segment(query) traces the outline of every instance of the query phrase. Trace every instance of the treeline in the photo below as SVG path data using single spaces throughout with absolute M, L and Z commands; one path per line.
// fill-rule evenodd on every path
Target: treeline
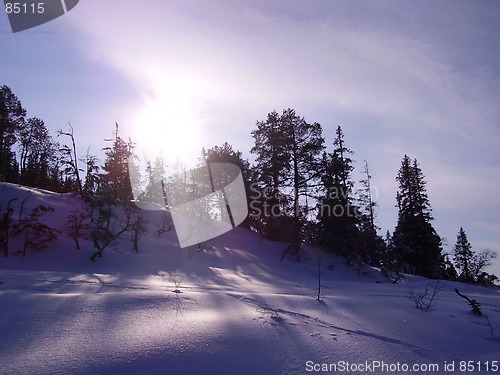
M 289 242 L 287 253 L 298 257 L 301 244 L 308 242 L 324 250 L 341 255 L 351 264 L 368 264 L 380 267 L 389 278 L 397 279 L 402 272 L 436 278 L 493 284 L 497 277 L 483 271 L 497 255 L 488 249 L 475 255 L 464 243 L 465 232 L 460 234 L 452 254 L 444 254 L 442 240 L 432 225 L 432 211 L 426 189 L 426 181 L 417 160 L 404 155 L 396 178 L 398 185 L 396 196 L 398 211 L 398 222 L 393 234 L 387 232 L 384 239 L 379 234 L 380 229 L 376 224 L 376 205 L 368 162 L 366 161 L 356 190 L 353 175 L 353 151 L 348 148 L 341 126 L 337 127 L 331 150 L 326 149 L 321 126 L 317 123 L 308 123 L 290 108 L 280 113 L 270 112 L 265 120 L 257 122 L 252 134 L 255 144 L 251 151 L 256 157 L 256 162 L 249 174 L 253 177 L 250 208 L 251 226 L 268 239 Z
M 242 225 L 257 232 L 264 238 L 286 243 L 283 256 L 300 257 L 302 244 L 308 243 L 343 257 L 351 264 L 369 264 L 381 268 L 388 277 L 397 279 L 402 272 L 437 278 L 492 284 L 496 277 L 483 271 L 497 254 L 487 250 L 477 254 L 473 252 L 461 227 L 453 254 L 444 254 L 441 239 L 432 226 L 432 209 L 427 195 L 425 178 L 417 160 L 404 155 L 396 179 L 399 186 L 396 194 L 398 221 L 394 232 L 381 236 L 376 221 L 376 203 L 373 197 L 372 177 L 366 160 L 359 182 L 355 184 L 353 153 L 348 147 L 341 126 L 337 127 L 334 141 L 327 149 L 320 124 L 307 122 L 292 109 L 269 113 L 265 119 L 257 122 L 251 134 L 255 143 L 250 152 L 256 156 L 253 165 L 228 143 L 203 150 L 199 167 L 188 173 L 180 163 L 169 166 L 173 173 L 167 175 L 164 160 L 160 157 L 147 163 L 141 170 L 134 143 L 121 137 L 116 123 L 114 135 L 105 149 L 106 158 L 103 165 L 99 165 L 97 158 L 87 153 L 83 158 L 77 158 L 76 143 L 71 126 L 58 132 L 56 139 L 51 137 L 43 121 L 36 118 L 26 118 L 26 110 L 7 86 L 0 89 L 0 178 L 4 181 L 61 192 L 75 192 L 85 198 L 92 208 L 89 215 L 93 229 L 92 238 L 96 251 L 93 257 L 102 256 L 104 250 L 124 232 L 134 228 L 134 249 L 145 228 L 144 219 L 133 201 L 158 203 L 169 207 L 207 190 L 204 165 L 215 162 L 233 163 L 241 169 L 245 185 L 249 215 Z

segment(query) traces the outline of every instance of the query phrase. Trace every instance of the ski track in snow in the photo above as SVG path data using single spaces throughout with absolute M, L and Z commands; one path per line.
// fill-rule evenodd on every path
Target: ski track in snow
M 409 336 L 398 337 L 399 324 L 394 330 L 378 327 L 350 312 L 348 306 L 358 302 L 353 289 L 345 288 L 343 292 L 327 292 L 320 303 L 297 287 L 273 293 L 222 287 L 217 285 L 188 285 L 179 287 L 180 293 L 174 293 L 175 285 L 170 283 L 138 283 L 131 279 L 103 274 L 62 274 L 58 272 L 36 272 L 1 270 L 0 275 L 1 284 L 0 305 L 10 312 L 2 315 L 7 320 L 0 324 L 3 334 L 0 355 L 2 374 L 94 374 L 134 374 L 142 365 L 150 374 L 205 373 L 207 367 L 218 373 L 228 368 L 237 369 L 239 373 L 305 373 L 305 362 L 327 363 L 344 360 L 359 362 L 382 359 L 390 363 L 439 362 L 464 359 L 445 348 L 439 348 L 431 341 L 421 344 L 417 332 L 420 327 L 411 327 Z M 485 322 L 462 311 L 461 315 L 470 321 L 466 336 L 483 329 L 477 338 L 485 340 L 490 350 L 477 351 L 474 360 L 493 360 L 492 354 L 498 351 L 500 343 L 494 336 L 489 338 Z M 372 284 L 372 286 L 401 291 L 399 300 L 408 319 L 436 315 L 438 311 L 425 312 L 413 308 L 410 301 L 405 301 L 404 286 Z M 456 342 L 455 348 L 463 354 L 470 352 L 470 347 Z M 436 335 L 450 335 L 450 327 L 444 327 Z M 496 303 L 489 303 L 491 312 Z M 446 298 L 454 297 L 450 290 Z M 382 310 L 378 302 L 373 306 Z
M 322 363 L 382 361 L 386 363 L 427 364 L 436 363 L 442 367 L 436 373 L 445 374 L 443 364 L 453 361 L 500 361 L 500 328 L 492 335 L 486 318 L 471 314 L 466 302 L 455 294 L 454 288 L 479 301 L 493 324 L 500 324 L 500 292 L 498 288 L 489 288 L 446 282 L 437 298 L 437 304 L 428 311 L 418 310 L 408 298 L 409 287 L 422 288 L 433 281 L 410 275 L 401 285 L 385 283 L 376 269 L 367 268 L 368 275 L 359 275 L 332 255 L 327 261 L 335 266 L 322 280 L 321 302 L 315 301 L 317 281 L 309 271 L 318 267 L 312 262 L 280 261 L 283 245 L 262 240 L 251 232 L 238 228 L 216 239 L 215 247 L 209 251 L 199 252 L 179 248 L 174 233 L 167 233 L 160 238 L 152 234 L 141 240 L 139 254 L 132 252 L 128 241 L 120 243 L 120 252 L 109 250 L 93 263 L 88 260 L 93 251 L 90 241 L 82 240 L 82 250 L 76 252 L 72 239 L 63 234 L 56 244 L 40 252 L 29 251 L 25 260 L 13 252 L 10 257 L 0 259 L 0 375 L 37 374 L 115 375 L 142 374 L 306 374 L 306 362 Z M 19 198 L 29 194 L 29 205 L 40 203 L 53 205 L 57 210 L 45 219 L 64 232 L 66 213 L 81 206 L 83 202 L 71 196 L 9 186 L 3 192 Z M 148 212 L 151 228 L 160 219 L 159 212 Z M 314 260 L 314 249 L 304 248 L 304 256 Z

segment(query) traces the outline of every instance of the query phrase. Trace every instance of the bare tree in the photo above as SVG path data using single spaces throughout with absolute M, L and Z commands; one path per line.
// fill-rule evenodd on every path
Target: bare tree
M 58 136 L 63 135 L 70 137 L 72 145 L 72 147 L 65 145 L 60 150 L 64 156 L 64 162 L 67 166 L 69 174 L 74 177 L 77 187 L 79 193 L 83 196 L 84 194 L 83 188 L 80 176 L 79 174 L 81 170 L 78 166 L 78 161 L 76 147 L 76 143 L 74 135 L 74 131 L 72 126 L 70 122 L 68 122 L 70 130 L 65 132 L 61 130 L 58 131 Z
M 492 321 L 488 314 L 484 314 L 485 318 L 490 329 L 491 334 L 494 335 L 496 330 L 500 329 L 500 322 L 498 322 Z
M 497 253 L 488 249 L 486 249 L 478 253 L 473 256 L 472 266 L 473 270 L 473 274 L 475 278 L 478 278 L 483 271 L 485 267 L 491 265 L 493 260 L 497 258 Z
M 432 286 L 429 284 L 426 285 L 424 290 L 417 290 L 412 287 L 409 292 L 408 298 L 415 303 L 415 305 L 418 309 L 427 310 L 433 307 L 437 303 L 436 298 L 438 294 L 442 288 L 441 282 L 439 281 Z

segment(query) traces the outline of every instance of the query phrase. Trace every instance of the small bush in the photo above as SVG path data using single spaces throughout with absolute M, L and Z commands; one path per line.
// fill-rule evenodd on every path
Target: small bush
M 439 281 L 433 285 L 427 284 L 424 290 L 417 290 L 411 287 L 409 291 L 408 299 L 415 303 L 416 308 L 424 310 L 427 310 L 433 307 L 437 302 L 436 298 L 438 294 L 442 287 L 441 282 Z

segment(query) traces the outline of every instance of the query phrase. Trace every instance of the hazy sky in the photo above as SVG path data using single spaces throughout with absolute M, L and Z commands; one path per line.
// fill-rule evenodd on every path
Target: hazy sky
M 330 151 L 335 127 L 341 125 L 358 166 L 352 177 L 359 181 L 364 158 L 369 162 L 378 196 L 378 221 L 383 233 L 394 230 L 397 216 L 395 205 L 396 175 L 404 154 L 417 158 L 428 181 L 428 192 L 435 218 L 434 225 L 439 235 L 447 239 L 446 251 L 452 251 L 460 225 L 464 227 L 475 250 L 500 248 L 500 3 L 492 1 L 315 1 L 154 1 L 82 0 L 73 10 L 58 19 L 33 29 L 12 34 L 5 13 L 0 14 L 0 84 L 8 84 L 28 110 L 28 115 L 42 118 L 53 133 L 72 121 L 82 154 L 92 144 L 91 152 L 99 153 L 117 121 L 125 133 L 142 142 L 147 150 L 159 144 L 182 154 L 187 162 L 194 159 L 202 146 L 210 147 L 227 141 L 249 158 L 253 140 L 250 134 L 257 120 L 263 120 L 270 111 L 291 107 L 308 121 L 321 123 Z M 500 274 L 500 264 L 497 260 L 496 268 L 489 270 Z

